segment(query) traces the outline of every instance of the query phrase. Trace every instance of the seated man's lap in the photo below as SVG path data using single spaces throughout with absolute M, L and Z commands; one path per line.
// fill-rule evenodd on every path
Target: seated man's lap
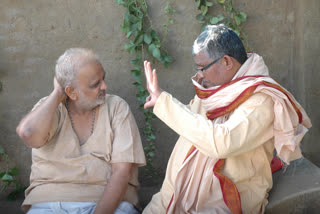
M 30 209 L 27 214 L 53 214 L 57 213 L 66 214 L 93 214 L 97 204 L 92 202 L 45 202 L 43 203 L 38 203 L 33 205 Z M 115 212 L 115 214 L 140 214 L 140 213 L 131 203 L 124 201 L 122 201 L 118 207 Z

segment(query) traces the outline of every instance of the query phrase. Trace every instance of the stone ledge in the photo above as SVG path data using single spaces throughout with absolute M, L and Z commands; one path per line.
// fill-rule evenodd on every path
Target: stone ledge
M 285 214 L 288 213 L 292 214 L 305 213 L 311 214 L 315 213 L 319 213 L 320 205 L 320 169 L 315 165 L 308 160 L 304 158 L 293 162 L 287 167 L 273 174 L 273 187 L 269 194 L 269 203 L 266 208 L 266 214 L 277 213 Z

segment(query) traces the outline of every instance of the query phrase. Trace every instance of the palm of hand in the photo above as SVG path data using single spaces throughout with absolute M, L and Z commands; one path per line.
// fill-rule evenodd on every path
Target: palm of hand
M 146 102 L 144 106 L 144 108 L 148 108 L 154 106 L 156 102 L 162 91 L 159 87 L 158 84 L 157 76 L 156 71 L 154 68 L 152 71 L 151 67 L 151 63 L 147 61 L 144 61 L 144 70 L 145 72 L 147 89 L 150 95 L 147 97 Z

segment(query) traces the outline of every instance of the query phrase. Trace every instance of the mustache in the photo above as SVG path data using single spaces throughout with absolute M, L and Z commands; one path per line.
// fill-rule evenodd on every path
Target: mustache
M 99 92 L 97 96 L 100 97 L 100 96 L 105 94 L 106 92 L 106 90 L 103 90 Z

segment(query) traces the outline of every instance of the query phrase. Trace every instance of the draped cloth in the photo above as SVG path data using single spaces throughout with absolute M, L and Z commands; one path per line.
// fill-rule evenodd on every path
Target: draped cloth
M 200 98 L 207 113 L 207 118 L 212 120 L 213 124 L 224 123 L 228 118 L 229 114 L 252 95 L 256 93 L 264 93 L 272 97 L 274 104 L 274 122 L 273 126 L 274 136 L 274 145 L 277 152 L 277 156 L 284 162 L 288 164 L 292 161 L 301 157 L 300 142 L 307 131 L 311 126 L 311 122 L 304 110 L 291 94 L 278 83 L 270 77 L 268 70 L 262 58 L 258 55 L 253 53 L 241 67 L 231 81 L 222 85 L 209 88 L 204 88 L 197 82 L 195 77 L 191 78 L 193 83 L 198 97 Z M 198 151 L 196 147 L 192 146 L 177 174 L 174 188 L 174 192 L 167 208 L 167 213 L 241 213 L 241 200 L 235 184 L 220 172 L 224 162 L 224 159 L 216 159 L 205 155 Z M 203 183 L 203 176 L 212 176 L 211 183 Z M 218 198 L 214 199 L 205 197 L 213 190 Z M 200 172 L 207 172 L 210 168 L 213 175 L 207 175 Z M 206 207 L 205 203 L 211 200 L 215 200 L 209 203 L 211 207 Z

